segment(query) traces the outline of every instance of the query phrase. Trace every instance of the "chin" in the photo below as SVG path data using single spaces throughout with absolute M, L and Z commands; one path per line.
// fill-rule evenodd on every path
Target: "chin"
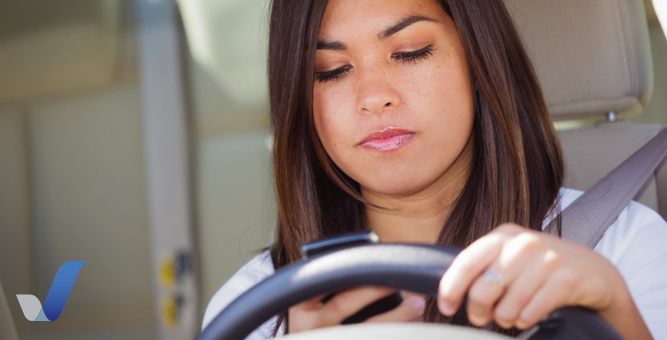
M 409 175 L 403 176 L 392 174 L 392 176 L 378 176 L 368 181 L 359 182 L 360 185 L 379 194 L 390 196 L 409 196 L 417 193 L 423 190 L 435 181 L 419 176 L 411 176 Z

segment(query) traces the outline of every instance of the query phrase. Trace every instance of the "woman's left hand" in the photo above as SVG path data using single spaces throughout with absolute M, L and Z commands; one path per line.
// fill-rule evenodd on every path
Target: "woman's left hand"
M 467 314 L 472 325 L 483 326 L 493 319 L 500 327 L 526 329 L 533 326 L 555 309 L 566 306 L 582 306 L 596 311 L 625 337 L 632 331 L 633 339 L 645 338 L 650 335 L 633 302 L 623 278 L 613 265 L 602 256 L 581 245 L 543 233 L 539 233 L 513 224 L 505 224 L 473 243 L 459 254 L 440 282 L 438 301 L 439 310 L 446 315 L 454 315 L 467 292 Z M 636 334 L 637 323 L 641 323 L 640 334 Z

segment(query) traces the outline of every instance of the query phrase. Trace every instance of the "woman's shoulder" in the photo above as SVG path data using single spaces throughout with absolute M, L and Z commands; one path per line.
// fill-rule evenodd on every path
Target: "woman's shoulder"
M 214 294 L 209 303 L 204 314 L 202 329 L 206 327 L 216 315 L 240 295 L 258 283 L 274 273 L 274 269 L 269 251 L 266 250 L 253 258 L 242 267 Z
M 614 222 L 606 231 L 603 237 L 594 249 L 609 259 L 612 263 L 617 264 L 624 258 L 634 257 L 635 252 L 639 251 L 645 258 L 645 250 L 660 250 L 664 249 L 667 253 L 667 222 L 656 212 L 650 208 L 632 200 L 622 211 Z M 561 211 L 565 209 L 573 202 L 583 194 L 583 191 L 566 188 L 562 188 L 560 194 L 560 207 Z
M 667 286 L 667 251 L 667 223 L 656 211 L 632 200 L 619 215 L 615 222 L 608 228 L 600 242 L 596 245 L 595 250 L 614 264 L 624 279 L 639 310 L 652 333 L 655 338 L 664 338 L 667 334 L 667 290 L 663 289 Z M 561 189 L 561 209 L 564 209 L 581 195 L 582 191 L 571 189 Z

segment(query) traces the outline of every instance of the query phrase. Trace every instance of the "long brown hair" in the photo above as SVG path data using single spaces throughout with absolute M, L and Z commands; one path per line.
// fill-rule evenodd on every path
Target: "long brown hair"
M 473 128 L 474 148 L 468 178 L 441 231 L 436 243 L 464 248 L 503 222 L 513 222 L 530 229 L 541 230 L 543 219 L 555 206 L 563 176 L 563 164 L 559 144 L 537 79 L 514 26 L 502 0 L 438 0 L 446 13 L 453 19 L 463 44 L 468 62 L 475 95 L 475 114 Z M 364 230 L 363 217 L 365 206 L 358 184 L 339 169 L 324 151 L 314 127 L 312 112 L 315 52 L 321 22 L 328 0 L 272 0 L 270 22 L 268 67 L 271 122 L 274 136 L 273 155 L 273 173 L 278 212 L 276 238 L 271 254 L 275 269 L 300 259 L 300 245 L 310 240 Z M 462 309 L 452 318 L 446 318 L 439 313 L 434 299 L 428 298 L 423 320 L 433 322 L 469 324 Z M 287 312 L 280 313 L 274 333 L 287 318 Z

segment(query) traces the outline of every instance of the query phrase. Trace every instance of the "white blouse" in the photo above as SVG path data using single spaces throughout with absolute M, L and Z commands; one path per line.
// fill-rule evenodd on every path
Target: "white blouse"
M 616 221 L 610 226 L 594 249 L 615 265 L 624 278 L 632 296 L 644 320 L 655 339 L 667 339 L 667 224 L 658 213 L 643 205 L 632 201 L 621 213 Z M 222 286 L 212 298 L 204 314 L 202 330 L 214 317 L 236 298 L 248 289 L 274 273 L 273 267 L 269 252 L 265 251 L 247 263 Z M 246 340 L 264 340 L 270 338 L 277 318 L 273 317 L 248 336 Z M 583 192 L 577 190 L 563 188 L 560 192 L 561 197 L 560 202 L 562 210 L 579 197 Z M 284 323 L 278 335 L 284 334 Z

